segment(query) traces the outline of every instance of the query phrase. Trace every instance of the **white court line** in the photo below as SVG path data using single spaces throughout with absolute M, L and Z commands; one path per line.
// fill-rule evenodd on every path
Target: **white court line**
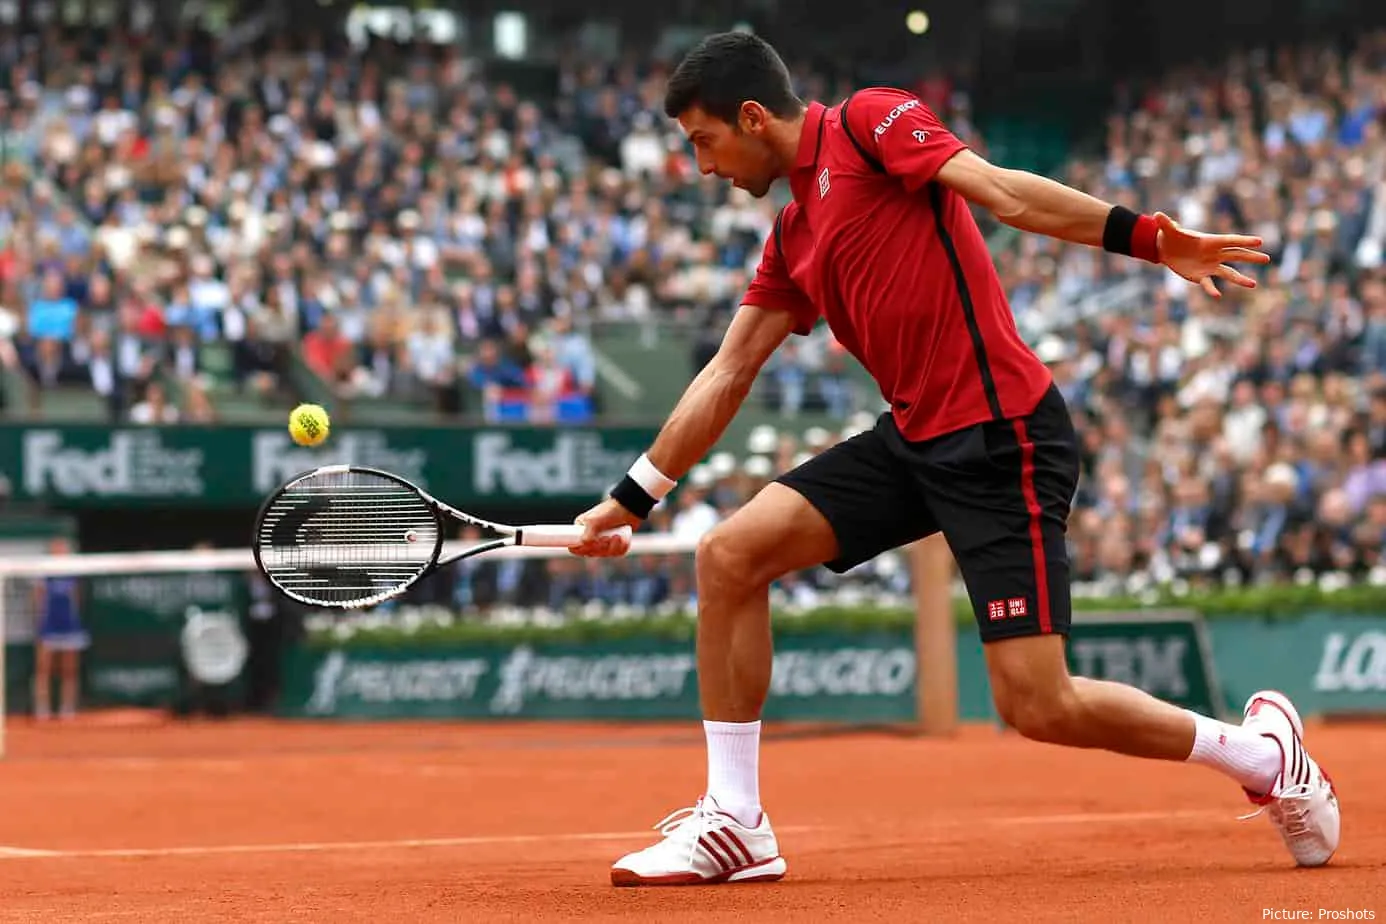
M 980 823 L 1006 826 L 1015 825 L 1066 824 L 1095 824 L 1150 821 L 1196 820 L 1231 817 L 1228 813 L 1209 810 L 1187 810 L 1183 811 L 1163 811 L 1104 813 L 1080 813 L 1039 816 L 1025 816 L 985 819 Z
M 46 850 L 0 846 L 0 860 L 45 859 L 190 857 L 245 854 L 318 853 L 401 849 L 448 848 L 555 842 L 589 842 L 631 840 L 650 837 L 650 830 L 641 831 L 526 835 L 506 835 L 362 841 L 137 848 Z M 1225 813 L 1204 810 L 1163 812 L 1082 813 L 947 819 L 927 822 L 932 827 L 1016 826 L 1052 824 L 1071 825 L 1221 819 Z M 820 832 L 831 829 L 821 826 L 786 826 L 779 829 L 780 834 Z
M 528 835 L 509 835 L 343 842 L 313 842 L 243 845 L 221 845 L 151 848 L 126 848 L 79 850 L 35 850 L 0 846 L 0 860 L 18 859 L 134 858 L 244 854 L 301 853 L 479 846 L 555 842 L 632 840 L 650 836 L 650 830 L 643 831 Z M 800 833 L 824 829 L 810 826 L 781 828 L 782 833 Z

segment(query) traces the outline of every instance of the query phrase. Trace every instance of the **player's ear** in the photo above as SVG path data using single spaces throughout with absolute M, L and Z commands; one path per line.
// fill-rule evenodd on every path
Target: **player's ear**
M 757 134 L 765 128 L 769 120 L 769 113 L 763 105 L 753 100 L 747 100 L 742 103 L 738 113 L 738 122 L 737 127 L 739 131 L 749 134 Z

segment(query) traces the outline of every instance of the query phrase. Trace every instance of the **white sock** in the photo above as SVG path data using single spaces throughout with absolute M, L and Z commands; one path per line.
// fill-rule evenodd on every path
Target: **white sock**
M 1282 770 L 1284 759 L 1280 747 L 1274 740 L 1240 726 L 1232 725 L 1190 711 L 1195 720 L 1196 728 L 1195 743 L 1187 761 L 1212 767 L 1231 777 L 1244 787 L 1254 793 L 1263 794 L 1270 791 Z
M 758 765 L 761 722 L 736 723 L 704 721 L 708 760 L 708 774 L 707 793 L 719 807 L 745 825 L 753 827 L 759 824 L 761 813 L 759 789 Z

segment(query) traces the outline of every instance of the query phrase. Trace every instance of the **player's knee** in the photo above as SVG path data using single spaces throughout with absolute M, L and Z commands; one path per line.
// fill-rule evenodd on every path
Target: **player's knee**
M 1032 740 L 1051 743 L 1064 743 L 1072 740 L 1082 721 L 1080 713 L 1081 702 L 1070 680 L 1066 675 L 1059 678 L 1029 678 L 1025 677 L 993 678 L 993 695 L 998 714 L 1003 721 L 1023 736 Z
M 1060 694 L 1034 700 L 1007 700 L 1004 706 L 998 703 L 998 708 L 1006 722 L 1022 736 L 1035 741 L 1051 743 L 1066 743 L 1073 739 L 1079 723 L 1077 712 L 1077 699 Z
M 760 532 L 744 531 L 728 520 L 705 532 L 697 544 L 696 564 L 699 593 L 750 593 L 762 591 L 784 572 L 772 550 L 763 546 Z
M 1020 637 L 993 642 L 987 646 L 986 655 L 993 697 L 1000 719 L 1025 737 L 1051 743 L 1071 743 L 1082 731 L 1081 701 L 1068 670 L 1063 637 L 1047 634 Z
M 726 524 L 721 524 L 706 532 L 700 539 L 696 550 L 695 561 L 700 588 L 712 589 L 750 583 L 751 562 L 746 558 L 746 550 L 738 547 L 745 544 L 739 540 L 734 530 L 728 529 Z
M 829 561 L 836 555 L 837 541 L 831 527 L 819 512 L 798 493 L 777 483 L 771 483 L 748 504 L 703 535 L 696 551 L 696 566 L 700 598 L 714 596 L 724 600 L 728 597 L 742 597 L 765 592 L 771 583 L 787 574 Z

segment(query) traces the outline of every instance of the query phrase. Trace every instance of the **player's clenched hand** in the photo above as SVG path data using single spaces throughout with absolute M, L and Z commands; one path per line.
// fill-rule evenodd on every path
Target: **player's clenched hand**
M 576 518 L 575 522 L 586 527 L 582 542 L 570 549 L 573 554 L 589 557 L 615 557 L 624 555 L 629 549 L 629 541 L 619 536 L 602 536 L 604 532 L 618 529 L 624 525 L 636 529 L 642 521 L 615 500 L 608 498 Z
M 1270 263 L 1270 256 L 1255 249 L 1262 245 L 1262 239 L 1255 236 L 1210 234 L 1184 229 L 1163 212 L 1154 215 L 1158 226 L 1157 249 L 1161 263 L 1188 281 L 1198 284 L 1213 298 L 1221 297 L 1213 278 L 1220 278 L 1246 288 L 1255 288 L 1257 282 L 1227 264 L 1235 262 L 1261 264 Z

